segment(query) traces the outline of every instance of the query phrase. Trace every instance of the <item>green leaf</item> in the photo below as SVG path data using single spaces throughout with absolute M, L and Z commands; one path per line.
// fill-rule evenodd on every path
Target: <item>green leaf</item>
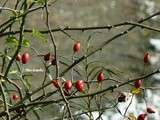
M 22 43 L 23 46 L 27 48 L 30 47 L 30 43 L 28 39 L 24 39 Z
M 13 59 L 10 57 L 11 56 L 6 55 L 4 56 L 9 60 Z
M 96 79 L 97 76 L 99 72 L 103 70 L 100 66 L 98 67 L 93 71 L 95 71 L 93 75 L 91 76 L 91 80 Z
M 38 111 L 37 112 L 34 108 L 33 111 L 33 112 L 35 116 L 36 116 L 38 120 L 40 120 L 40 117 Z
M 108 75 L 109 76 L 110 76 L 114 75 L 119 77 L 115 72 L 110 69 L 103 68 L 106 72 Z
M 36 2 L 40 5 L 44 5 L 45 4 L 45 0 L 36 0 Z
M 26 89 L 29 90 L 31 88 L 31 84 L 28 79 L 24 79 L 26 80 L 22 80 L 23 83 Z
M 13 70 L 8 73 L 12 74 L 17 74 L 17 70 Z
M 35 0 L 27 0 L 27 4 L 28 6 L 32 4 L 34 1 Z
M 47 38 L 40 32 L 35 29 L 33 29 L 32 32 L 32 36 L 38 40 L 46 43 L 47 42 Z
M 90 77 L 93 73 L 94 75 L 96 70 L 102 68 L 100 66 L 96 66 L 94 67 L 89 71 L 87 76 Z M 93 76 L 93 78 L 94 78 L 94 77 Z
M 62 61 L 58 61 L 63 65 L 69 67 L 70 65 Z M 73 67 L 73 71 L 74 71 L 80 76 L 82 76 L 80 72 L 74 68 Z
M 97 61 L 93 61 L 89 62 L 86 66 L 86 70 L 87 69 L 91 66 L 95 65 L 100 66 L 99 63 L 102 61 L 99 60 L 95 60 Z
M 13 47 L 18 46 L 18 39 L 17 41 L 16 37 L 11 36 L 13 37 L 8 37 L 6 40 L 5 44 L 8 46 Z

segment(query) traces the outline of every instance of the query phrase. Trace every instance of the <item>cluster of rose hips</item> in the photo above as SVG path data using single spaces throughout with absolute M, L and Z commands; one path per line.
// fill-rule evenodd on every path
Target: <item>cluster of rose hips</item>
M 147 116 L 148 114 L 152 114 L 156 112 L 155 111 L 154 107 L 149 106 L 149 107 L 146 108 L 146 112 L 139 114 L 136 120 L 147 120 Z M 118 101 L 119 102 L 126 102 L 130 96 L 130 94 L 126 92 L 122 92 L 119 94 Z
M 82 92 L 84 91 L 84 86 L 85 88 L 84 81 L 82 80 L 77 80 L 75 83 L 75 89 L 76 87 L 77 91 Z M 64 84 L 64 89 L 65 91 L 63 92 L 68 93 L 68 91 L 72 89 L 73 84 L 71 80 L 66 80 Z M 78 53 L 80 51 L 80 47 L 81 45 L 79 41 L 78 41 L 73 45 L 73 49 L 74 53 Z M 100 71 L 97 77 L 97 82 L 102 82 L 105 78 L 104 74 L 101 70 L 101 73 Z M 60 86 L 60 81 L 58 80 L 52 80 L 53 85 L 57 88 L 61 87 Z M 49 60 L 50 56 L 49 58 L 50 54 L 48 54 L 44 56 L 44 59 Z
M 20 62 L 22 62 L 22 64 L 27 64 L 29 62 L 30 58 L 30 56 L 28 52 L 24 52 L 26 53 L 21 54 L 23 55 L 19 54 L 17 55 L 15 59 Z
M 139 115 L 138 114 L 137 120 L 146 120 L 147 119 L 147 115 L 150 114 L 155 113 L 155 111 L 153 107 L 147 107 L 146 110 L 146 112 Z M 127 94 L 124 92 L 120 93 L 120 94 L 118 98 L 118 102 L 126 102 L 128 97 L 127 98 Z M 151 57 L 149 53 L 145 53 L 144 55 L 143 62 L 144 60 L 144 64 L 149 64 L 151 59 Z M 136 89 L 140 89 L 142 87 L 143 81 L 141 80 L 137 80 L 134 82 L 134 86 Z
M 83 92 L 84 92 L 85 87 L 85 83 L 84 80 L 77 80 L 74 84 L 76 89 L 78 90 L 76 91 Z M 65 95 L 70 95 L 66 93 L 70 93 L 68 92 L 72 89 L 73 85 L 73 84 L 71 80 L 67 80 L 64 82 L 64 86 L 63 87 L 65 91 L 63 91 L 67 94 Z M 97 77 L 97 81 L 98 83 L 103 81 L 105 78 L 104 73 L 103 72 L 99 72 L 99 73 Z M 52 80 L 53 85 L 57 88 L 61 87 L 60 86 L 60 80 L 56 79 L 57 80 Z
M 67 80 L 64 82 L 64 86 L 63 87 L 65 91 L 64 92 L 66 95 L 69 95 L 69 92 L 72 88 L 73 86 L 73 84 L 71 80 Z M 84 81 L 82 80 L 77 80 L 75 84 L 75 88 L 80 92 L 84 92 L 85 86 Z M 57 80 L 52 80 L 53 85 L 57 88 L 60 88 L 60 80 L 56 79 Z M 68 94 L 67 94 L 67 93 L 68 93 Z
M 145 53 L 144 56 L 143 61 L 144 59 L 144 64 L 149 64 L 150 63 L 151 55 L 149 53 Z M 140 89 L 143 83 L 143 81 L 141 80 L 136 80 L 134 83 L 135 88 L 139 89 L 139 87 Z
M 151 114 L 155 113 L 155 109 L 152 107 L 147 107 L 146 109 L 146 113 L 143 113 L 138 116 L 137 120 L 146 120 L 147 119 L 147 115 L 150 114 Z
M 120 92 L 119 96 L 118 97 L 118 102 L 126 102 L 128 99 L 128 93 L 124 92 Z M 143 81 L 141 80 L 137 80 L 134 82 L 134 86 L 136 89 L 140 89 L 143 83 Z
M 151 107 L 147 107 L 146 111 L 148 112 L 146 113 L 144 113 L 140 114 L 137 119 L 138 120 L 145 120 L 147 116 L 147 113 L 151 113 L 155 113 L 155 110 Z M 144 55 L 144 59 L 143 57 L 144 64 L 149 64 L 150 62 L 151 57 L 149 53 L 147 51 Z M 140 88 L 142 85 L 142 80 L 139 80 L 135 81 L 135 85 L 134 83 L 135 88 Z
M 84 90 L 85 84 L 84 86 L 84 81 L 82 80 L 77 80 L 75 83 L 75 87 L 79 92 L 83 92 Z M 66 92 L 67 92 L 72 89 L 73 84 L 71 80 L 66 80 L 64 84 L 64 88 Z M 97 81 L 100 82 L 104 80 L 105 79 L 104 76 L 103 72 L 100 72 L 97 77 Z M 60 86 L 60 80 L 56 79 L 57 80 L 52 80 L 53 85 L 57 88 L 61 87 Z

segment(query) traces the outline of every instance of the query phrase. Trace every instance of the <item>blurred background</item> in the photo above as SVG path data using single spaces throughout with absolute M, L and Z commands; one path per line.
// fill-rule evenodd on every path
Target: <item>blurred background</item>
M 152 14 L 159 10 L 160 10 L 160 0 L 57 0 L 57 2 L 49 8 L 50 16 L 50 22 L 52 28 L 79 27 L 100 26 L 111 25 L 127 21 L 131 21 L 135 22 Z M 89 60 L 99 60 L 103 63 L 98 63 L 102 65 L 109 69 L 110 69 L 119 74 L 120 79 L 134 78 L 140 75 L 149 73 L 156 69 L 160 67 L 159 63 L 160 55 L 159 53 L 160 49 L 160 33 L 142 29 L 137 27 L 137 28 L 131 31 L 126 35 L 115 40 L 108 44 L 103 50 L 98 52 L 89 58 Z M 115 35 L 127 29 L 130 26 L 124 26 L 122 27 L 114 28 L 110 30 L 106 30 L 78 31 L 65 31 L 72 37 L 68 37 L 68 36 L 62 32 L 56 32 L 54 33 L 57 45 L 59 57 L 65 61 L 61 56 L 62 56 L 68 59 L 68 64 L 71 64 L 73 52 L 72 47 L 75 41 L 80 41 L 82 45 L 82 52 L 76 57 L 79 57 L 86 54 L 86 47 L 88 38 L 91 36 L 90 43 L 90 50 L 94 49 Z M 25 29 L 47 30 L 45 23 L 45 13 L 42 9 L 32 13 L 27 16 L 27 20 L 25 25 Z M 44 41 L 34 37 L 30 34 L 26 33 L 25 38 L 30 40 L 30 46 L 35 49 L 41 54 L 45 54 L 49 52 L 53 52 L 53 46 L 47 35 L 43 35 L 43 39 L 47 40 L 44 45 Z M 32 57 L 31 63 L 23 67 L 25 68 L 30 69 L 42 69 L 43 65 L 38 56 L 34 53 L 32 49 L 24 48 L 21 52 L 28 51 L 31 53 Z M 42 114 L 42 119 L 47 119 L 51 118 L 60 112 L 58 112 L 58 106 L 52 105 L 44 108 Z M 33 82 L 31 89 L 35 89 L 41 84 L 40 79 L 44 76 L 43 71 L 39 73 L 34 73 L 32 77 L 28 78 L 31 83 Z M 160 28 L 160 16 L 157 16 L 143 23 L 152 27 Z M 149 79 L 145 84 L 147 86 L 155 86 L 159 85 L 159 76 L 157 75 Z M 143 61 L 143 55 L 148 51 L 151 55 L 151 65 L 147 66 L 144 66 Z M 2 11 L 0 14 L 0 23 L 2 23 L 6 20 L 12 16 L 12 13 L 8 14 L 8 12 Z M 0 37 L 0 51 L 4 51 L 4 45 L 6 37 Z M 14 8 L 15 1 L 11 0 L 8 0 L 6 7 Z M 76 79 L 85 79 L 85 76 L 76 75 L 73 77 Z M 83 75 L 83 69 L 84 71 L 83 64 L 78 68 L 81 74 Z M 13 31 L 19 27 L 18 21 L 13 27 Z M 67 79 L 71 79 L 70 73 L 67 73 L 64 77 Z M 5 0 L 0 0 L 0 6 L 2 6 Z M 62 65 L 60 71 L 62 71 L 67 67 Z M 52 89 L 50 85 L 47 89 Z M 54 78 L 54 69 L 52 74 Z M 50 112 L 47 110 L 50 109 Z

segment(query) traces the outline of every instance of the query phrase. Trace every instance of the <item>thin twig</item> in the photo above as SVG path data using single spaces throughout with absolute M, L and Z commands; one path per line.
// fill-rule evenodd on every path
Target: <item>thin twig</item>
M 10 115 L 7 103 L 7 98 L 5 94 L 4 88 L 2 84 L 2 80 L 3 81 L 1 77 L 0 78 L 0 88 L 2 93 L 2 97 L 4 102 L 5 113 L 7 117 L 7 120 L 10 120 Z
M 123 116 L 126 117 L 126 114 L 129 108 L 132 103 L 134 95 L 132 95 L 130 102 L 125 111 Z
M 59 78 L 59 65 L 58 61 L 57 48 L 54 35 L 53 34 L 51 30 L 50 24 L 49 21 L 49 13 L 48 9 L 47 0 L 45 0 L 45 4 L 46 16 L 46 24 L 49 31 L 49 34 L 52 41 L 54 47 L 54 51 L 56 63 L 56 78 Z M 64 101 L 66 104 L 69 115 L 69 119 L 72 120 L 74 120 L 72 114 L 69 103 L 65 96 L 63 91 L 62 86 L 60 86 L 60 90 L 59 88 L 62 97 Z

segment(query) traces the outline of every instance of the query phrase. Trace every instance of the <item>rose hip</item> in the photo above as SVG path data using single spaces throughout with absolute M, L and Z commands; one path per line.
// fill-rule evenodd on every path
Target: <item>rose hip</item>
M 81 45 L 79 41 L 78 41 L 74 44 L 73 49 L 74 53 L 78 53 L 80 50 Z
M 25 52 L 22 56 L 22 62 L 23 64 L 27 64 L 29 62 L 30 58 L 30 56 L 28 52 Z
M 97 77 L 97 81 L 100 82 L 102 82 L 105 78 L 104 73 L 102 72 L 100 72 Z
M 76 86 L 76 88 L 79 92 L 83 92 L 84 90 L 84 81 L 82 80 L 78 80 L 76 83 L 75 88 Z

